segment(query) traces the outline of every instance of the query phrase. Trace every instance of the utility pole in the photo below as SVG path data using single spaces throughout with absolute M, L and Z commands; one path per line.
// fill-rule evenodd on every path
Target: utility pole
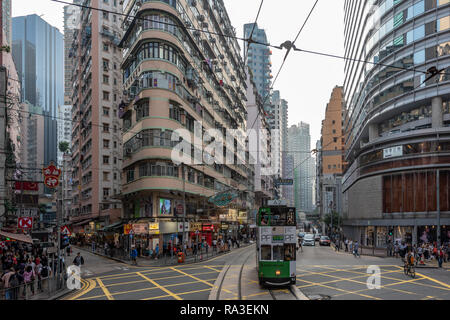
M 181 165 L 182 170 L 183 188 L 183 241 L 186 242 L 188 237 L 188 235 L 186 229 L 187 218 L 186 215 L 186 200 L 185 181 L 185 167 L 183 162 Z
M 440 212 L 440 169 L 437 169 L 436 183 L 437 197 L 437 240 L 438 248 L 442 247 L 441 246 L 441 231 Z
M 1 129 L 0 136 L 0 229 L 3 225 L 3 221 L 6 221 L 6 207 L 5 203 L 6 199 L 6 182 L 5 178 L 6 172 L 6 137 L 7 115 L 6 106 L 7 78 L 7 72 L 6 67 L 0 66 L 0 131 Z

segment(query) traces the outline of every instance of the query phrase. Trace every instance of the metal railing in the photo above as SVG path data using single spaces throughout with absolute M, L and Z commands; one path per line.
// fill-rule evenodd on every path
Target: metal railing
M 5 300 L 47 300 L 66 289 L 66 282 L 65 275 L 55 276 L 57 275 L 39 279 L 37 276 L 35 280 L 27 283 L 23 283 L 18 286 L 7 288 L 0 286 L 0 301 Z

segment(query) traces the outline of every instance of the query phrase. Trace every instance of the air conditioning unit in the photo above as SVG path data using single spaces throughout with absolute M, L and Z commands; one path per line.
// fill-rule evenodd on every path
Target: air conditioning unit
M 205 20 L 205 16 L 204 15 L 200 15 L 199 14 L 198 19 L 200 22 L 204 22 Z
M 200 31 L 194 31 L 193 33 L 194 37 L 195 37 L 199 38 L 201 34 Z
M 197 1 L 195 0 L 191 0 L 191 6 L 196 7 L 197 5 Z
M 202 24 L 202 28 L 208 28 L 209 27 L 208 23 L 204 22 Z

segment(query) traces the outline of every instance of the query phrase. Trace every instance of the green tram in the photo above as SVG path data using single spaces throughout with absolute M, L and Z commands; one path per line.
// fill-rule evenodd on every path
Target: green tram
M 262 286 L 266 285 L 275 286 L 286 286 L 296 283 L 296 244 L 297 240 L 296 227 L 296 209 L 285 206 L 269 206 L 260 208 L 257 217 L 257 232 L 256 261 L 259 283 Z

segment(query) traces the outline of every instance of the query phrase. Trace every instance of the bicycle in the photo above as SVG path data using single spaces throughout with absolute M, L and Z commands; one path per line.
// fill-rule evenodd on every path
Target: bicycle
M 412 265 L 406 262 L 405 261 L 404 268 L 404 272 L 406 276 L 409 275 L 413 278 L 415 278 L 415 266 L 414 264 Z

